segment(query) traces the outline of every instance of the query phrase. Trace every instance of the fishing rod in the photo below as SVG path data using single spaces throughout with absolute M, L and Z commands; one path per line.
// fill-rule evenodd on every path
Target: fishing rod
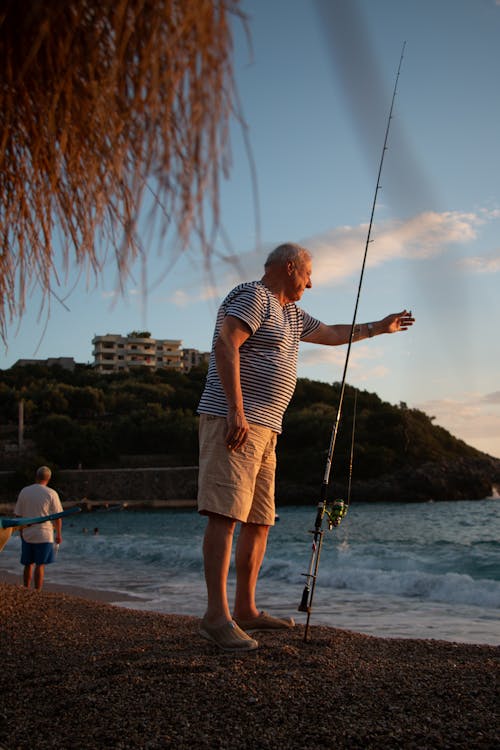
M 315 529 L 311 532 L 313 536 L 312 553 L 308 572 L 303 574 L 306 578 L 306 583 L 298 609 L 300 611 L 307 612 L 307 617 L 304 636 L 304 641 L 308 641 L 309 626 L 312 604 L 319 565 L 320 555 L 324 532 L 322 528 L 323 519 L 326 514 L 328 527 L 330 531 L 339 525 L 348 512 L 351 497 L 353 462 L 355 439 L 357 404 L 357 392 L 355 390 L 349 466 L 347 500 L 337 499 L 328 507 L 326 499 L 319 504 L 315 525 Z
M 341 500 L 336 500 L 329 509 L 328 504 L 328 491 L 333 458 L 342 411 L 346 385 L 346 379 L 352 345 L 356 329 L 356 321 L 369 244 L 370 244 L 374 215 L 380 186 L 380 182 L 388 140 L 399 79 L 405 50 L 406 42 L 404 42 L 402 48 L 395 80 L 378 170 L 376 186 L 374 194 L 360 275 L 342 378 L 336 417 L 331 434 L 314 527 L 311 531 L 313 535 L 312 551 L 308 572 L 304 574 L 306 581 L 298 611 L 307 612 L 307 617 L 304 636 L 304 641 L 308 641 L 309 625 L 315 588 L 318 572 L 320 555 L 324 532 L 322 528 L 324 516 L 327 515 L 329 530 L 338 526 L 347 513 L 348 505 Z M 354 420 L 353 427 L 352 448 L 354 440 Z M 349 491 L 350 493 L 351 478 L 349 478 Z M 351 467 L 352 472 L 352 449 L 351 451 Z

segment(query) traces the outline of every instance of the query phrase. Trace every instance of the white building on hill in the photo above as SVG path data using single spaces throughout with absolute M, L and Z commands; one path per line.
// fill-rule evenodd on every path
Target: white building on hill
M 128 371 L 138 366 L 149 367 L 153 369 L 167 369 L 182 372 L 188 372 L 194 367 L 203 362 L 208 362 L 209 353 L 191 349 L 181 349 L 182 340 L 156 339 L 152 338 L 149 332 L 141 332 L 133 331 L 124 337 L 118 334 L 95 335 L 92 340 L 94 361 L 93 365 L 100 372 L 104 373 L 109 372 Z
M 94 367 L 100 372 L 128 371 L 138 366 L 149 367 L 153 369 L 163 368 L 182 371 L 182 359 L 181 340 L 173 340 L 155 339 L 147 332 L 134 332 L 124 337 L 118 334 L 97 335 L 92 338 L 94 362 Z

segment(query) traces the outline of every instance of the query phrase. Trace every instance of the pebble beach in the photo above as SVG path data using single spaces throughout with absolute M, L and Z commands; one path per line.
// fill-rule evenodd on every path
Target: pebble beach
M 497 748 L 500 739 L 498 679 L 500 648 L 426 640 L 377 638 L 313 624 L 306 644 L 302 624 L 285 633 L 258 634 L 259 650 L 243 655 L 224 654 L 198 636 L 197 618 L 138 611 L 92 600 L 91 592 L 33 591 L 12 583 L 0 582 L 0 695 L 0 750 L 115 748 L 216 748 L 249 749 L 322 747 L 327 748 L 454 748 Z

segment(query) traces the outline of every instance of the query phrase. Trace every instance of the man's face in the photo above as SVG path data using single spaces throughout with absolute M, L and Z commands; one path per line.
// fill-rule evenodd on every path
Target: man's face
M 301 261 L 290 261 L 287 266 L 288 279 L 287 282 L 287 297 L 292 303 L 300 300 L 305 289 L 312 287 L 311 277 L 312 271 L 312 264 L 311 260 L 306 258 Z

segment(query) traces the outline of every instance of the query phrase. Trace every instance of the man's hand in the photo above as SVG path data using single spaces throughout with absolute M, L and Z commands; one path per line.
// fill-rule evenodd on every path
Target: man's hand
M 227 445 L 228 450 L 237 450 L 243 446 L 248 436 L 249 426 L 243 411 L 234 408 L 230 408 L 228 413 L 227 420 L 226 447 Z
M 406 330 L 414 324 L 415 320 L 410 311 L 405 310 L 399 313 L 391 314 L 380 321 L 381 329 L 388 333 L 393 333 Z

